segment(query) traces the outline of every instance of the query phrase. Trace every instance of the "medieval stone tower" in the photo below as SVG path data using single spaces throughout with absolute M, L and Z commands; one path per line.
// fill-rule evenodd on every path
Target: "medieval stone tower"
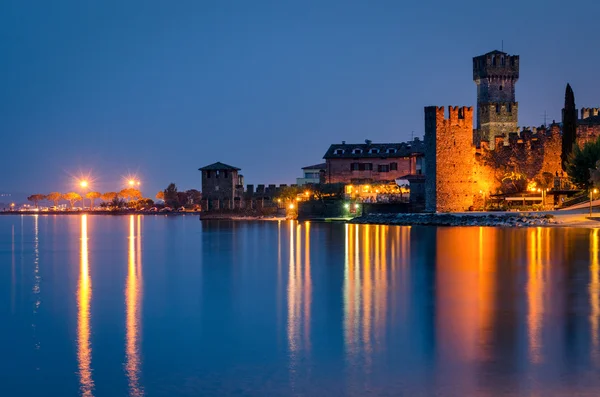
M 473 190 L 477 188 L 474 179 L 474 159 L 475 149 L 472 143 L 473 135 L 473 107 L 448 107 L 448 117 L 446 117 L 444 107 L 431 106 L 425 108 L 425 140 L 426 210 L 432 212 L 455 212 L 468 211 L 474 202 Z
M 498 50 L 473 58 L 473 79 L 477 86 L 477 119 L 476 130 L 474 134 L 474 142 L 478 147 L 481 141 L 488 141 L 490 149 L 495 149 L 497 136 L 502 136 L 507 140 L 509 133 L 518 131 L 518 104 L 515 99 L 515 86 L 519 76 L 519 56 L 507 54 Z

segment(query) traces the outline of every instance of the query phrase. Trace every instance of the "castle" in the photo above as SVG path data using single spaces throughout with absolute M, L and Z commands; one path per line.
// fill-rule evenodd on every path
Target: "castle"
M 518 129 L 518 105 L 516 101 L 515 88 L 519 75 L 519 56 L 495 51 L 473 58 L 473 79 L 477 86 L 477 111 L 476 128 L 473 128 L 473 107 L 450 107 L 446 116 L 444 107 L 429 106 L 425 108 L 425 145 L 426 211 L 461 212 L 482 205 L 486 196 L 503 192 L 502 180 L 510 173 L 520 175 L 528 180 L 538 179 L 543 175 L 558 176 L 561 172 L 562 123 L 553 123 L 548 127 L 529 127 Z M 600 137 L 600 119 L 599 108 L 582 108 L 581 118 L 577 120 L 577 144 L 581 146 Z

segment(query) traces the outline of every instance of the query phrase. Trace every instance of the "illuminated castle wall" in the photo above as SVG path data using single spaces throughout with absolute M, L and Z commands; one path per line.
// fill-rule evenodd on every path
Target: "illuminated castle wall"
M 425 149 L 426 207 L 427 211 L 450 212 L 465 211 L 483 205 L 483 197 L 500 191 L 502 177 L 508 172 L 515 172 L 531 180 L 538 178 L 545 172 L 557 176 L 562 175 L 561 166 L 562 124 L 553 123 L 548 127 L 537 127 L 518 128 L 518 105 L 515 94 L 515 84 L 519 77 L 519 58 L 499 51 L 494 51 L 473 59 L 473 73 L 477 88 L 477 128 L 473 129 L 473 112 L 471 107 L 450 107 L 447 117 L 443 107 L 425 107 Z M 581 108 L 581 117 L 577 122 L 577 144 L 581 146 L 600 137 L 600 108 Z

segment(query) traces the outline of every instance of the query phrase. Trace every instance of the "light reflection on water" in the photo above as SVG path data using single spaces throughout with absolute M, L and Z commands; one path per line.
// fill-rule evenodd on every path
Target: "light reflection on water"
M 284 222 L 262 223 L 199 222 L 194 218 L 82 216 L 78 217 L 0 217 L 0 266 L 0 321 L 6 325 L 0 336 L 15 343 L 3 347 L 3 356 L 16 357 L 12 365 L 0 367 L 0 379 L 12 395 L 40 395 L 50 390 L 58 395 L 73 395 L 73 388 L 82 396 L 306 395 L 467 395 L 471 396 L 600 395 L 600 229 L 553 229 L 437 228 Z M 23 332 L 34 324 L 33 347 L 31 333 Z M 78 253 L 78 263 L 73 263 L 72 250 Z
M 142 266 L 141 261 L 141 232 L 140 228 L 141 216 L 137 215 L 137 237 L 135 230 L 135 215 L 130 215 L 129 222 L 128 269 L 125 295 L 126 305 L 126 361 L 125 366 L 129 384 L 129 395 L 137 397 L 144 395 L 143 389 L 140 385 L 140 381 L 139 376 L 141 363 L 139 351 L 139 341 L 140 319 L 142 287 L 140 279 Z
M 78 312 L 77 343 L 78 349 L 77 354 L 79 370 L 79 379 L 81 394 L 86 397 L 93 395 L 94 382 L 92 378 L 92 368 L 91 370 L 92 358 L 90 340 L 90 304 L 92 295 L 92 291 L 89 267 L 88 236 L 87 215 L 82 215 L 81 220 L 80 255 L 80 272 L 77 297 L 78 301 Z

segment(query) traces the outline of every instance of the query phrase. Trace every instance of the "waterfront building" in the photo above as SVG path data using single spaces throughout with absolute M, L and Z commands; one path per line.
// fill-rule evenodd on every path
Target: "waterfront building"
M 300 178 L 296 178 L 296 185 L 301 186 L 308 184 L 318 184 L 324 182 L 324 178 L 326 170 L 326 163 L 321 163 L 319 164 L 313 165 L 301 168 L 304 176 Z
M 243 194 L 243 176 L 239 174 L 240 168 L 228 165 L 220 162 L 217 162 L 198 169 L 202 174 L 202 185 L 203 207 L 205 210 L 220 209 L 230 209 L 235 207 L 235 200 L 241 197 L 239 193 L 240 186 Z
M 374 143 L 368 140 L 361 144 L 348 144 L 344 141 L 340 144 L 332 144 L 323 157 L 326 161 L 325 178 L 326 183 L 367 184 L 393 182 L 399 177 L 412 174 L 421 174 L 423 169 L 424 145 L 420 139 L 416 138 L 412 141 L 401 143 Z

